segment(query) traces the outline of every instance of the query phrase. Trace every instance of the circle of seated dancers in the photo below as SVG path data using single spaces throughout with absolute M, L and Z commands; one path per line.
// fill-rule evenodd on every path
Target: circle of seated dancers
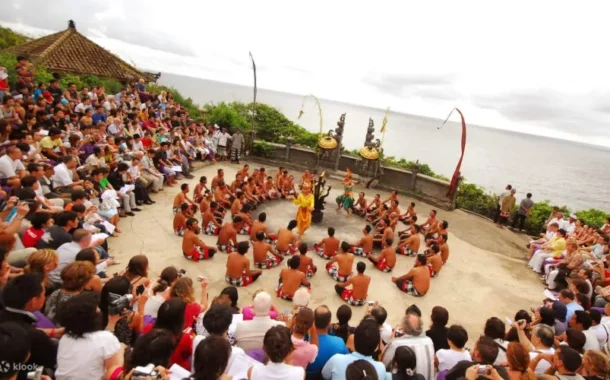
M 225 280 L 234 287 L 247 286 L 256 281 L 266 270 L 280 266 L 286 260 L 285 268 L 280 271 L 276 296 L 290 301 L 301 286 L 311 290 L 310 280 L 318 269 L 309 255 L 309 246 L 296 234 L 297 220 L 292 220 L 273 235 L 266 225 L 266 212 L 259 212 L 255 217 L 252 212 L 265 202 L 281 199 L 294 199 L 298 194 L 293 175 L 281 167 L 275 177 L 268 176 L 264 168 L 250 170 L 249 165 L 244 165 L 237 173 L 233 182 L 228 186 L 222 168 L 218 170 L 209 187 L 206 176 L 201 177 L 190 198 L 189 184 L 182 184 L 173 202 L 174 219 L 173 226 L 175 234 L 182 237 L 182 251 L 185 258 L 196 262 L 213 258 L 219 252 L 228 253 Z M 347 303 L 358 306 L 366 304 L 371 278 L 366 273 L 366 262 L 358 262 L 353 270 L 355 256 L 367 258 L 375 269 L 391 274 L 396 265 L 398 255 L 416 257 L 413 268 L 403 275 L 390 278 L 402 292 L 415 296 L 424 296 L 429 291 L 431 279 L 439 275 L 449 256 L 447 221 L 437 219 L 437 210 L 432 210 L 424 223 L 419 224 L 414 202 L 410 203 L 404 212 L 400 211 L 397 191 L 393 191 L 384 202 L 378 193 L 369 203 L 362 191 L 357 200 L 350 199 L 352 182 L 348 191 L 337 198 L 337 212 L 344 210 L 347 214 L 366 219 L 359 242 L 348 243 L 335 237 L 335 227 L 328 227 L 328 236 L 312 246 L 312 251 L 327 262 L 324 269 L 336 282 L 335 291 Z M 212 247 L 203 242 L 198 235 L 202 234 L 217 237 L 216 246 Z M 304 172 L 301 184 L 316 179 L 308 172 Z M 420 233 L 424 236 L 425 249 L 421 252 Z M 253 263 L 246 256 L 251 247 L 253 255 Z M 247 241 L 238 241 L 238 235 L 249 236 Z M 396 228 L 399 222 L 407 226 L 403 231 Z M 201 223 L 194 217 L 199 210 L 201 214 Z M 351 181 L 351 173 L 347 174 L 346 181 Z M 230 213 L 229 221 L 225 222 L 226 214 Z M 374 253 L 375 248 L 380 250 L 379 254 Z

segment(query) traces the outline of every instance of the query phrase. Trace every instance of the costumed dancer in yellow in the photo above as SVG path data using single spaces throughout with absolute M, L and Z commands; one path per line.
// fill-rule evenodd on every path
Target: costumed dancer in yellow
M 354 183 L 352 179 L 352 171 L 348 168 L 345 175 L 343 182 L 344 188 L 344 193 L 336 198 L 336 201 L 338 205 L 337 211 L 341 210 L 343 208 L 346 212 L 348 216 L 349 216 L 353 208 L 354 203 L 353 190 Z
M 293 201 L 298 207 L 296 218 L 298 231 L 298 235 L 301 236 L 303 235 L 306 229 L 308 229 L 311 224 L 312 214 L 314 207 L 314 197 L 311 192 L 312 186 L 310 182 L 305 182 L 302 186 L 302 191 Z

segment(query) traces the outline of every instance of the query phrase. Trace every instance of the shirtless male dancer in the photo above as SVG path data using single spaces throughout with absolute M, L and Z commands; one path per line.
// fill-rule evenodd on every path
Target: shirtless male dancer
M 297 224 L 296 220 L 291 220 L 287 227 L 283 227 L 278 230 L 277 237 L 276 247 L 277 251 L 280 255 L 286 256 L 293 255 L 297 251 L 299 243 L 297 235 L 292 231 L 296 228 Z
M 390 273 L 395 266 L 396 262 L 396 254 L 395 250 L 392 246 L 393 242 L 392 239 L 387 238 L 385 242 L 385 247 L 381 252 L 379 256 L 368 255 L 368 259 L 375 265 L 375 267 L 385 273 Z
M 277 235 L 273 234 L 268 234 L 268 229 L 265 224 L 266 220 L 266 212 L 262 212 L 258 214 L 258 220 L 253 221 L 250 230 L 250 237 L 252 241 L 256 241 L 257 237 L 256 236 L 258 232 L 263 232 L 265 237 L 264 239 L 267 243 L 271 243 L 277 240 Z
M 243 205 L 240 211 L 235 215 L 241 217 L 243 222 L 242 224 L 242 228 L 238 231 L 238 234 L 243 235 L 249 235 L 252 222 L 251 219 L 250 215 L 251 206 L 247 204 Z
M 213 192 L 218 185 L 220 181 L 224 181 L 224 170 L 222 169 L 218 169 L 217 171 L 217 175 L 212 179 L 211 185 L 210 187 Z
M 290 175 L 284 179 L 282 186 L 281 191 L 282 198 L 288 198 L 295 197 L 297 193 L 295 188 L 294 181 L 294 176 Z
M 193 214 L 189 213 L 190 208 L 187 203 L 183 203 L 180 207 L 179 211 L 175 213 L 173 220 L 173 225 L 174 233 L 178 236 L 183 236 L 184 232 L 186 228 L 186 224 L 187 218 L 192 218 Z
M 384 244 L 388 238 L 393 241 L 394 239 L 394 232 L 390 226 L 390 222 L 387 218 L 380 221 L 379 228 L 382 229 L 382 233 L 377 234 L 373 237 L 374 245 L 375 247 L 382 248 L 384 247 Z
M 199 180 L 199 182 L 195 187 L 193 193 L 193 199 L 195 203 L 199 203 L 203 200 L 204 192 L 209 190 L 207 187 L 207 177 L 205 176 L 201 176 Z
M 408 225 L 409 224 L 411 223 L 411 217 L 416 216 L 417 212 L 415 209 L 415 203 L 411 202 L 404 214 L 400 215 L 399 220 Z
M 284 258 L 276 253 L 276 252 L 270 244 L 265 241 L 265 235 L 263 231 L 258 231 L 256 235 L 256 239 L 253 244 L 253 249 L 254 267 L 261 269 L 269 269 L 278 266 L 282 262 Z
M 353 306 L 360 306 L 365 305 L 368 294 L 368 290 L 371 280 L 370 276 L 364 274 L 366 267 L 365 262 L 358 262 L 356 267 L 357 271 L 357 275 L 348 279 L 345 283 L 335 284 L 335 290 L 337 293 L 344 301 Z M 352 289 L 347 289 L 346 287 L 351 285 Z
M 189 218 L 186 223 L 187 228 L 184 234 L 182 242 L 182 248 L 183 254 L 186 258 L 195 262 L 212 258 L 216 252 L 216 249 L 208 246 L 201 240 L 199 239 L 198 235 L 200 231 L 198 225 L 198 221 L 193 218 Z
M 439 243 L 440 255 L 442 259 L 443 265 L 448 261 L 449 253 L 449 247 L 447 242 L 448 238 L 448 234 L 443 234 L 439 236 Z
M 237 190 L 235 193 L 236 196 L 231 205 L 230 212 L 231 210 L 231 216 L 233 217 L 240 212 L 240 211 L 245 203 L 244 202 L 244 194 L 241 190 Z
M 409 256 L 413 256 L 417 255 L 420 247 L 421 242 L 419 234 L 420 226 L 413 224 L 414 233 L 409 236 L 405 239 L 400 241 L 396 249 L 396 253 L 399 254 Z
M 317 254 L 324 259 L 329 260 L 336 255 L 339 248 L 340 242 L 337 238 L 334 237 L 335 233 L 335 229 L 333 227 L 329 227 L 327 231 L 329 236 L 323 239 L 322 239 L 320 243 L 314 245 L 314 249 Z
M 432 244 L 432 246 L 427 250 L 424 253 L 427 259 L 427 265 L 430 271 L 430 275 L 432 278 L 437 276 L 440 272 L 443 266 L 442 256 L 439 254 L 440 250 L 438 244 Z
M 197 211 L 197 207 L 194 202 L 190 199 L 188 195 L 189 191 L 189 187 L 187 183 L 183 183 L 180 187 L 181 188 L 181 192 L 177 194 L 174 198 L 173 203 L 173 212 L 175 213 L 179 211 L 181 207 L 181 205 L 187 202 L 192 206 L 190 206 L 193 210 L 193 215 Z
M 305 274 L 308 281 L 317 272 L 317 268 L 313 261 L 312 257 L 307 256 L 308 247 L 306 243 L 302 243 L 299 245 L 300 259 L 300 264 L 298 269 Z
M 354 245 L 350 248 L 350 252 L 362 257 L 366 257 L 372 253 L 373 249 L 373 236 L 369 233 L 372 231 L 372 227 L 368 224 L 362 229 L 363 237 L 359 241 L 359 242 Z
M 340 251 L 326 264 L 326 269 L 330 276 L 336 281 L 340 283 L 344 283 L 351 277 L 353 273 L 353 268 L 354 256 L 352 253 L 349 253 L 350 245 L 346 242 L 342 242 Z M 336 263 L 338 265 L 333 265 Z
M 234 197 L 230 192 L 223 180 L 220 180 L 214 191 L 214 200 L 225 210 L 230 208 L 232 204 L 232 200 Z
M 358 198 L 355 202 L 353 208 L 355 214 L 361 216 L 361 217 L 365 216 L 367 208 L 367 203 L 364 192 L 360 192 Z
M 288 267 L 281 270 L 279 277 L 279 281 L 276 296 L 285 300 L 291 301 L 296 291 L 302 286 L 310 288 L 310 284 L 304 273 L 298 270 L 300 263 L 300 256 L 292 256 L 288 261 Z
M 237 287 L 245 287 L 257 280 L 261 276 L 262 272 L 261 270 L 250 270 L 250 260 L 245 256 L 249 249 L 249 243 L 246 241 L 242 241 L 237 244 L 237 251 L 230 253 L 227 260 L 225 280 L 230 284 Z
M 405 275 L 398 277 L 392 277 L 392 280 L 400 290 L 408 294 L 419 297 L 424 295 L 428 292 L 430 285 L 430 273 L 425 255 L 421 254 L 418 254 L 414 267 Z
M 218 205 L 216 202 L 212 201 L 208 208 L 203 215 L 202 220 L 202 230 L 205 235 L 216 236 L 218 235 L 222 226 L 222 218 L 218 214 Z
M 268 176 L 265 183 L 264 184 L 264 189 L 266 193 L 267 198 L 273 200 L 278 199 L 279 197 L 279 193 L 275 184 L 272 177 Z
M 377 210 L 381 205 L 381 203 L 380 194 L 376 194 L 374 198 L 369 204 L 366 209 L 366 213 L 367 215 Z
M 405 230 L 399 231 L 398 232 L 399 237 L 402 241 L 403 240 L 416 233 L 419 233 L 420 230 L 419 225 L 415 224 L 418 218 L 417 216 L 414 216 L 409 218 L 409 222 L 410 221 L 407 225 L 408 226 Z M 417 232 L 415 232 L 415 226 L 417 226 L 418 227 Z
M 237 232 L 242 228 L 243 220 L 238 216 L 233 218 L 232 222 L 228 222 L 223 225 L 218 233 L 218 237 L 216 245 L 221 252 L 231 253 L 238 244 L 237 239 Z
M 438 222 L 437 217 L 436 219 L 437 211 L 435 210 L 431 210 L 428 218 L 424 223 L 420 225 L 421 229 L 421 233 L 425 234 L 429 232 L 427 231 L 434 228 Z

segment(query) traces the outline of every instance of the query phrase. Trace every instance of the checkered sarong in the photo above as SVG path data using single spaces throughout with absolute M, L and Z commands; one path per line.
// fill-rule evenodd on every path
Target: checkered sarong
M 420 294 L 414 286 L 411 280 L 400 280 L 396 282 L 397 287 L 404 292 L 410 295 L 418 297 L 423 296 L 423 294 Z
M 203 227 L 203 232 L 205 235 L 216 236 L 217 236 L 220 230 L 220 228 L 214 224 L 213 223 L 209 223 L 204 229 Z
M 261 262 L 255 262 L 254 265 L 256 268 L 263 269 L 269 269 L 278 266 L 283 260 L 283 258 L 274 256 L 267 255 L 265 261 Z
M 396 249 L 396 253 L 399 254 L 407 256 L 416 256 L 417 254 L 417 252 L 405 247 L 401 247 Z
M 340 276 L 338 266 L 333 265 L 331 264 L 326 266 L 327 271 L 332 278 L 336 281 L 340 283 L 345 283 L 351 276 L 351 274 L 344 276 Z
M 344 289 L 341 295 L 341 297 L 344 301 L 353 306 L 361 306 L 365 304 L 367 300 L 361 299 L 357 299 L 353 298 L 353 290 L 351 289 Z
M 351 250 L 349 251 L 355 255 L 363 257 L 367 257 L 369 256 L 371 252 L 364 252 L 363 247 L 352 246 Z

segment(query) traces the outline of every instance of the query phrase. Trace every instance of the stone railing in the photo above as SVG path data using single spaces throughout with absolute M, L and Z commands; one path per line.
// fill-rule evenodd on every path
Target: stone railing
M 446 210 L 453 210 L 455 206 L 455 195 L 451 198 L 447 195 L 449 187 L 449 182 L 418 173 L 417 168 L 410 170 L 383 166 L 383 173 L 378 179 L 377 188 L 390 191 L 394 190 Z M 336 160 L 320 160 L 313 149 L 289 144 L 265 143 L 274 148 L 267 152 L 267 157 L 255 156 L 251 155 L 250 159 L 264 163 L 296 169 L 323 170 L 341 176 L 343 175 L 334 171 L 344 172 L 349 168 L 358 176 L 358 170 L 360 158 L 343 154 L 338 161 L 338 166 Z

